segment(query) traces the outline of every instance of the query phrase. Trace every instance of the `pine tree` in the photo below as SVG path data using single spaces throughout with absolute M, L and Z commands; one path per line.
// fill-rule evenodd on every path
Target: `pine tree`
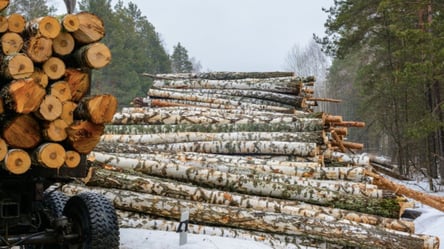
M 188 52 L 185 47 L 182 46 L 180 42 L 175 46 L 174 45 L 173 53 L 171 57 L 172 65 L 172 69 L 174 73 L 188 73 L 192 72 L 193 68 L 193 65 L 189 58 L 188 53 Z
M 15 1 L 10 1 L 10 5 L 7 9 L 8 14 L 14 13 L 18 13 L 24 16 L 29 20 L 39 17 L 54 14 L 56 10 L 55 7 L 49 5 L 47 0 L 13 0 Z

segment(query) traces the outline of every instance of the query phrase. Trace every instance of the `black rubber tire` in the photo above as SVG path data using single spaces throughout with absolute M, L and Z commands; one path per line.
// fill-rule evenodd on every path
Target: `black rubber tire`
M 95 193 L 85 192 L 70 198 L 66 204 L 64 209 L 63 214 L 68 217 L 73 224 L 73 232 L 81 234 L 82 241 L 78 244 L 74 245 L 69 244 L 69 248 L 88 249 L 119 249 L 119 230 L 117 216 L 113 205 L 103 196 Z
M 64 192 L 56 191 L 48 191 L 44 193 L 43 202 L 44 206 L 48 209 L 53 217 L 54 218 L 58 218 L 62 216 L 63 216 L 63 211 L 66 204 L 69 199 L 70 198 L 63 193 Z

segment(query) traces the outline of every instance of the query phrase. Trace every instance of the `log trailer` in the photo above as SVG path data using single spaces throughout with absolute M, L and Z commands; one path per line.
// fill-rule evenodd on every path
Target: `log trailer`
M 85 177 L 89 167 L 84 155 L 82 161 L 78 167 L 71 169 L 63 167 L 59 169 L 47 169 L 34 164 L 29 171 L 21 175 L 14 175 L 4 170 L 0 170 L 0 248 L 49 249 L 59 248 L 80 249 L 117 249 L 119 245 L 119 230 L 114 206 L 105 197 L 92 193 L 82 193 L 69 198 L 52 186 L 57 183 L 62 184 L 74 180 L 79 177 Z

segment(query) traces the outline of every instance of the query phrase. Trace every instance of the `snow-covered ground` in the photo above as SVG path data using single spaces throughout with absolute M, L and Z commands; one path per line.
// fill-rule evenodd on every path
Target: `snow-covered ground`
M 155 231 L 140 229 L 131 229 L 123 228 L 120 230 L 121 236 L 121 245 L 120 249 L 200 249 L 204 248 L 207 249 L 267 249 L 272 247 L 260 242 L 250 241 L 239 239 L 234 239 L 218 237 L 206 235 L 200 235 L 188 234 L 188 244 L 179 247 L 179 234 L 174 232 Z M 444 213 L 416 202 L 416 206 L 415 210 L 422 212 L 422 215 L 415 220 L 416 233 L 421 234 L 433 235 L 439 237 L 441 242 L 440 249 L 444 249 Z M 412 189 L 424 191 L 427 189 L 427 184 L 424 182 L 401 182 Z M 439 194 L 444 196 L 444 191 L 442 188 Z

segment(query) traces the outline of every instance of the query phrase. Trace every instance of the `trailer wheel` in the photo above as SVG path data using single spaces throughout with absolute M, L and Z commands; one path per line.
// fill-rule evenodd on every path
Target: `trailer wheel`
M 69 198 L 69 197 L 64 194 L 63 192 L 57 191 L 47 191 L 49 192 L 45 192 L 43 198 L 43 202 L 46 208 L 48 208 L 54 218 L 60 218 L 63 214 L 63 210 Z
M 95 193 L 86 192 L 77 195 L 70 198 L 66 204 L 64 209 L 63 214 L 69 218 L 72 224 L 72 232 L 80 235 L 80 241 L 74 242 L 67 247 L 71 249 L 119 249 L 119 229 L 115 210 L 112 204 L 103 196 Z

